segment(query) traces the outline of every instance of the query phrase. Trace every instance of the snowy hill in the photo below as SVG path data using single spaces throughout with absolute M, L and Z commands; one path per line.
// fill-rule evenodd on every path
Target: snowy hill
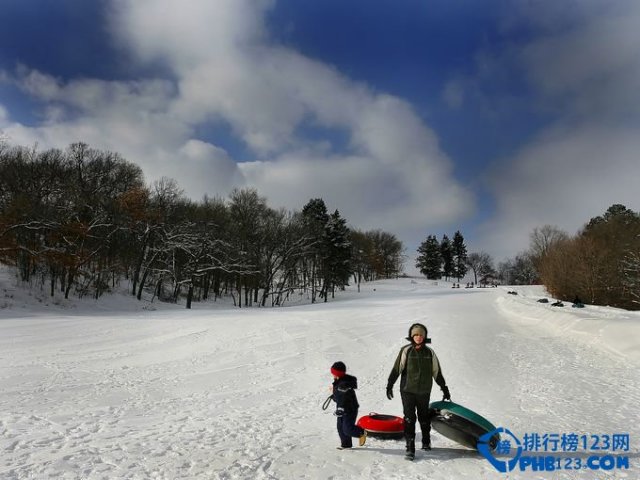
M 264 479 L 377 478 L 483 479 L 502 478 L 637 478 L 640 474 L 640 430 L 637 407 L 640 402 L 640 314 L 602 307 L 560 308 L 536 302 L 546 294 L 538 287 L 515 288 L 519 295 L 508 295 L 510 288 L 452 289 L 448 283 L 406 279 L 365 284 L 360 294 L 350 289 L 329 303 L 270 309 L 237 309 L 222 305 L 200 305 L 190 311 L 178 306 L 137 302 L 126 297 L 49 303 L 47 299 L 14 287 L 6 276 L 0 285 L 0 478 Z M 434 432 L 432 452 L 420 452 L 415 463 L 403 461 L 403 442 L 369 439 L 365 447 L 339 452 L 334 416 L 321 408 L 331 382 L 329 366 L 340 359 L 359 380 L 360 413 L 376 412 L 402 415 L 399 394 L 390 402 L 385 395 L 386 379 L 410 324 L 416 321 L 426 323 L 454 400 L 515 433 L 574 433 L 583 435 L 630 434 L 630 469 L 605 471 L 565 469 L 560 472 L 499 472 L 483 457 Z M 431 400 L 441 399 L 437 386 Z

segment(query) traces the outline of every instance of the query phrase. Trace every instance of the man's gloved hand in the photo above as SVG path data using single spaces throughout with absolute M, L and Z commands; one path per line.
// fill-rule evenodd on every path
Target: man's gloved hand
M 390 400 L 392 400 L 394 396 L 393 393 L 393 389 L 391 385 L 388 385 L 386 391 L 387 398 Z
M 344 414 L 344 409 L 340 407 L 339 409 L 338 407 L 334 413 L 334 415 L 338 417 L 342 417 Z
M 446 385 L 442 387 L 441 387 L 443 394 L 443 401 L 447 400 L 451 402 L 451 398 L 449 390 L 447 386 Z

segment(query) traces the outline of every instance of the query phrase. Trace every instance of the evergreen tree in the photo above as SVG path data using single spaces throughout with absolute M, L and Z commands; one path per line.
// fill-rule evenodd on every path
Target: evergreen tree
M 311 288 L 312 300 L 313 304 L 316 300 L 316 287 L 323 278 L 326 278 L 325 271 L 324 259 L 329 257 L 326 252 L 325 229 L 329 219 L 325 202 L 321 197 L 316 199 L 312 199 L 303 207 L 302 214 L 305 233 L 309 240 L 309 247 L 308 264 L 304 270 Z M 306 279 L 303 283 L 307 284 Z M 323 287 L 321 293 L 325 290 Z
M 461 231 L 456 231 L 453 238 L 452 248 L 454 268 L 453 275 L 460 281 L 466 274 L 468 270 L 467 263 L 467 248 L 464 242 L 464 238 L 460 232 Z
M 418 249 L 419 254 L 416 260 L 416 266 L 423 275 L 430 279 L 436 280 L 441 278 L 441 273 L 442 257 L 439 244 L 435 235 L 430 235 L 421 244 Z
M 329 290 L 334 293 L 335 287 L 342 288 L 348 284 L 348 280 L 351 273 L 351 246 L 349 229 L 346 224 L 346 220 L 341 217 L 337 209 L 329 218 L 325 227 L 325 251 L 324 266 L 325 266 L 322 296 L 327 300 Z
M 440 250 L 442 258 L 443 266 L 443 275 L 447 281 L 449 278 L 454 276 L 454 261 L 453 256 L 452 245 L 450 240 L 446 234 L 444 234 L 440 246 Z
M 608 208 L 604 215 L 591 218 L 591 219 L 584 229 L 586 234 L 590 233 L 590 231 L 594 230 L 599 226 L 604 224 L 616 222 L 620 225 L 626 225 L 637 224 L 638 220 L 640 216 L 636 213 L 625 206 L 621 204 L 614 204 Z

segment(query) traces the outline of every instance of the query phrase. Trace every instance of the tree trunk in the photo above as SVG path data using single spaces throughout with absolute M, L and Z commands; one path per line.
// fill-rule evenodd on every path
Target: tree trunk
M 207 300 L 209 295 L 209 291 L 212 283 L 211 274 L 207 274 L 203 279 L 203 289 L 202 296 L 203 300 Z
M 311 268 L 312 268 L 311 273 L 311 287 L 312 303 L 315 303 L 316 299 L 315 270 L 315 260 L 313 260 Z
M 52 266 L 50 269 L 50 276 L 51 274 L 50 283 L 50 296 L 53 297 L 54 297 L 55 286 L 56 280 L 55 270 Z
M 68 275 L 67 282 L 67 286 L 66 286 L 64 298 L 67 299 L 69 298 L 69 293 L 72 286 L 73 285 L 74 275 L 71 270 L 69 270 Z
M 132 295 L 136 295 L 136 291 L 137 285 L 144 260 L 147 251 L 146 244 L 146 239 L 143 245 L 141 253 L 134 272 L 133 279 Z
M 189 286 L 186 303 L 186 307 L 187 309 L 191 309 L 191 304 L 192 302 L 194 287 L 192 282 Z
M 140 282 L 137 294 L 137 300 L 141 300 L 141 299 L 143 288 L 146 282 L 147 277 L 149 272 L 149 268 L 146 268 L 143 274 L 143 276 Z
M 269 285 L 265 285 L 263 292 L 262 299 L 259 305 L 263 307 L 266 305 L 266 301 L 269 295 L 271 288 L 271 286 Z M 258 303 L 257 299 L 256 298 L 256 303 Z
M 137 294 L 137 299 L 141 301 L 141 297 L 144 286 L 146 283 L 147 278 L 150 270 L 150 266 L 154 261 L 157 255 L 157 253 L 155 253 L 145 268 L 142 279 L 140 281 Z M 158 293 L 158 298 L 159 296 L 159 291 Z M 160 285 L 160 280 L 159 283 Z

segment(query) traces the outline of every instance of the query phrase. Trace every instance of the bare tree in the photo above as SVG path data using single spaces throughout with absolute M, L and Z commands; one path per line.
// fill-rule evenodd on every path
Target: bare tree
M 328 294 L 345 285 L 356 264 L 361 278 L 367 280 L 398 275 L 402 269 L 402 245 L 393 235 L 379 231 L 367 232 L 356 246 L 346 221 L 337 212 L 329 216 L 321 199 L 312 200 L 301 212 L 274 211 L 255 190 L 235 190 L 228 200 L 195 202 L 187 200 L 175 180 L 166 177 L 146 187 L 140 168 L 112 152 L 96 150 L 83 143 L 72 144 L 65 151 L 53 149 L 41 152 L 36 148 L 10 147 L 0 136 L 0 262 L 14 267 L 22 280 L 33 284 L 36 278 L 43 287 L 48 278 L 52 296 L 58 289 L 68 297 L 71 293 L 100 295 L 123 279 L 129 281 L 129 291 L 140 299 L 145 289 L 153 288 L 154 297 L 176 301 L 186 293 L 187 303 L 207 298 L 210 290 L 217 296 L 231 294 L 238 305 L 265 305 L 270 296 L 274 305 L 281 304 L 294 291 L 311 287 L 314 301 L 318 286 L 326 301 Z
M 567 240 L 569 238 L 568 234 L 557 227 L 548 224 L 541 227 L 535 227 L 530 236 L 530 242 L 529 253 L 534 264 L 538 269 L 541 262 L 551 249 L 560 242 Z
M 574 237 L 553 245 L 540 263 L 541 279 L 549 291 L 558 298 L 568 301 L 577 297 L 592 304 L 616 306 L 622 308 L 638 309 L 637 288 L 633 274 L 635 266 L 634 261 L 640 251 L 640 216 L 622 205 L 612 205 L 603 216 L 595 217 Z
M 478 285 L 478 278 L 479 276 L 483 284 L 485 282 L 487 277 L 495 274 L 492 257 L 487 252 L 476 252 L 468 254 L 466 261 L 466 265 L 473 271 L 474 277 L 474 283 Z
M 519 254 L 514 258 L 500 263 L 498 267 L 498 276 L 504 284 L 511 285 L 528 285 L 534 282 L 537 278 L 537 273 L 530 256 L 529 252 L 524 252 Z

